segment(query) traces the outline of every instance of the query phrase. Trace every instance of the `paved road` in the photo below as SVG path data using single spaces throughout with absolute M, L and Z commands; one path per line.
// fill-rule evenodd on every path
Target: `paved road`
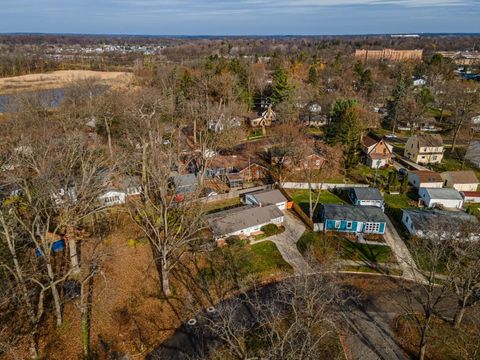
M 388 360 L 407 360 L 408 358 L 400 347 L 396 342 L 395 335 L 389 324 L 398 314 L 390 312 L 381 312 L 363 311 L 352 307 L 350 312 L 345 312 L 346 321 L 350 328 L 350 336 L 347 337 L 347 344 L 350 351 L 352 359 L 371 360 L 383 359 Z
M 284 222 L 285 230 L 283 233 L 268 238 L 268 240 L 274 242 L 285 261 L 291 265 L 296 274 L 309 274 L 313 272 L 313 270 L 298 250 L 296 244 L 306 229 L 304 224 L 292 214 L 286 210 Z
M 412 280 L 418 282 L 423 282 L 426 280 L 423 276 L 419 271 L 415 262 L 409 250 L 400 236 L 397 231 L 391 220 L 387 216 L 387 229 L 384 238 L 385 240 L 392 250 L 396 258 L 400 268 L 403 272 L 403 276 L 405 279 Z
M 398 302 L 404 300 L 402 290 L 398 289 L 377 290 L 357 302 L 349 302 L 341 309 L 337 307 L 330 310 L 339 312 L 338 327 L 349 332 L 346 341 L 351 360 L 371 360 L 384 359 L 403 360 L 407 358 L 398 344 L 390 327 L 391 320 L 397 315 L 404 312 Z M 205 312 L 196 316 L 197 324 L 190 326 L 186 323 L 177 329 L 171 337 L 145 357 L 149 360 L 158 360 L 203 359 L 208 357 L 222 342 L 207 324 L 216 318 L 214 314 L 210 315 Z M 241 297 L 226 300 L 216 306 L 217 311 L 228 311 L 238 324 L 239 329 L 254 325 L 258 320 L 255 311 L 245 297 Z M 251 294 L 247 297 L 264 299 L 274 295 L 281 283 L 275 283 L 256 289 L 256 295 Z M 374 279 L 368 276 L 356 275 L 359 280 L 364 278 L 373 283 L 384 284 L 385 279 Z M 352 287 L 345 291 L 345 296 L 349 296 Z

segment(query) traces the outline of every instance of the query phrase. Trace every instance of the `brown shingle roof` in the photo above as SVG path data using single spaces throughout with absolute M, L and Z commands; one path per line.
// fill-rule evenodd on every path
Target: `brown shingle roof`
M 469 170 L 471 171 L 451 171 L 442 173 L 442 175 L 447 176 L 451 179 L 454 184 L 472 184 L 479 183 L 479 181 L 474 172 L 474 171 Z
M 366 136 L 362 138 L 362 145 L 366 147 L 369 147 L 378 143 L 378 141 L 369 136 Z
M 413 171 L 410 173 L 417 175 L 421 183 L 432 183 L 439 182 L 439 183 L 443 182 L 443 180 L 440 174 L 432 171 L 421 170 L 419 171 Z
M 426 135 L 418 135 L 417 137 L 419 146 L 422 147 L 440 147 L 444 145 L 443 142 L 441 135 L 437 134 L 430 134 Z

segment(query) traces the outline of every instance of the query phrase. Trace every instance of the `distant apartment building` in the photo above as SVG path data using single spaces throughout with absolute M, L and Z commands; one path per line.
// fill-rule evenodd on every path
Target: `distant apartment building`
M 408 61 L 412 60 L 414 61 L 418 61 L 422 60 L 423 54 L 423 49 L 415 50 L 398 50 L 388 49 L 376 50 L 360 49 L 356 49 L 355 53 L 355 57 L 361 59 L 365 61 L 374 60 L 401 61 Z
M 480 52 L 458 51 L 438 51 L 436 54 L 442 55 L 445 59 L 446 58 L 453 60 L 457 65 L 476 65 L 480 64 Z

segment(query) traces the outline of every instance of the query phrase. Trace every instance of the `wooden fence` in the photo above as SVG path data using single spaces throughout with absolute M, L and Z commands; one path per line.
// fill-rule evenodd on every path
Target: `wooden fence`
M 314 230 L 314 224 L 312 220 L 310 218 L 303 210 L 299 205 L 295 203 L 287 191 L 281 187 L 279 187 L 279 191 L 288 199 L 288 201 L 292 203 L 292 208 L 295 212 L 302 220 L 311 230 Z

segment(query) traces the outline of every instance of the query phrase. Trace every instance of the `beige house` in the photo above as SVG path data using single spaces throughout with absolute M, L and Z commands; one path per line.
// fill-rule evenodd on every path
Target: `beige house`
M 415 135 L 410 137 L 406 142 L 404 156 L 408 158 L 414 162 L 420 164 L 431 164 L 440 163 L 443 158 L 443 153 L 444 149 L 443 140 L 441 136 L 437 134 L 430 134 L 426 135 Z
M 450 171 L 441 173 L 441 176 L 444 181 L 444 185 L 447 187 L 453 188 L 459 191 L 476 191 L 479 185 L 479 181 L 474 172 L 472 171 Z

